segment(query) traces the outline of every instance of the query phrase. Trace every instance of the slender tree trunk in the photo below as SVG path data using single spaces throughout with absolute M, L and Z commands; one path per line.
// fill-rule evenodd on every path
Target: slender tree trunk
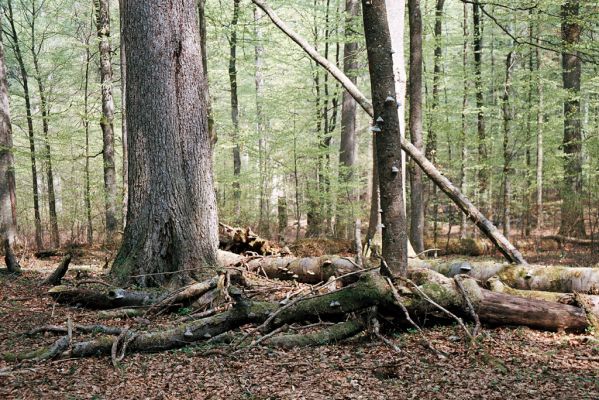
M 362 0 L 363 15 L 372 92 L 375 126 L 375 131 L 380 130 L 376 135 L 377 163 L 379 178 L 380 198 L 382 214 L 383 235 L 382 233 L 383 256 L 393 274 L 405 275 L 407 271 L 407 240 L 402 178 L 401 141 L 400 128 L 397 109 L 398 103 L 395 87 L 392 53 L 392 47 L 386 8 L 384 0 Z
M 231 114 L 231 118 L 233 125 L 233 171 L 234 175 L 233 184 L 234 210 L 236 223 L 240 223 L 241 213 L 241 189 L 240 184 L 241 162 L 239 139 L 239 110 L 238 95 L 237 72 L 236 62 L 237 44 L 237 26 L 239 18 L 239 6 L 240 0 L 233 0 L 233 15 L 231 23 L 231 29 L 229 41 L 230 46 L 229 69 Z
M 536 143 L 537 147 L 536 160 L 536 226 L 538 232 L 541 228 L 542 230 L 543 222 L 543 163 L 544 159 L 543 142 L 544 105 L 543 100 L 543 84 L 541 74 L 541 57 L 542 55 L 540 49 L 540 26 L 537 33 L 537 46 L 535 47 L 536 59 L 536 69 L 537 77 L 536 81 L 537 85 L 538 107 L 537 114 L 537 134 Z
M 504 91 L 502 102 L 503 120 L 503 158 L 504 158 L 503 173 L 503 235 L 509 240 L 511 225 L 511 187 L 510 176 L 512 172 L 512 152 L 510 147 L 511 125 L 513 117 L 513 111 L 511 107 L 510 100 L 512 75 L 512 71 L 515 64 L 515 55 L 514 51 L 510 51 L 506 58 L 506 67 Z
M 481 207 L 484 213 L 488 205 L 489 171 L 487 167 L 488 152 L 485 125 L 484 101 L 482 75 L 482 50 L 483 46 L 482 19 L 479 3 L 473 3 L 473 21 L 474 37 L 473 41 L 474 59 L 474 77 L 476 97 L 477 117 L 478 149 L 478 162 L 479 166 L 478 177 L 478 182 L 479 196 Z
M 116 277 L 145 286 L 169 284 L 177 285 L 204 274 L 217 263 L 218 230 L 215 195 L 212 174 L 212 156 L 205 101 L 206 80 L 203 74 L 196 4 L 195 0 L 187 0 L 171 3 L 168 14 L 161 0 L 124 2 L 124 36 L 127 60 L 127 123 L 129 130 L 129 195 L 128 220 L 122 245 L 115 260 L 112 272 Z
M 125 45 L 123 37 L 124 28 L 123 17 L 123 4 L 125 0 L 119 0 L 120 30 L 120 62 L 121 84 L 121 118 L 123 158 L 122 177 L 123 181 L 122 192 L 123 192 L 122 199 L 122 224 L 124 228 L 126 226 L 127 218 L 128 192 L 128 156 L 127 135 L 126 112 L 127 114 L 126 99 L 126 71 L 127 65 L 126 58 Z
M 43 39 L 38 43 L 36 43 L 36 22 L 38 15 L 42 10 L 43 3 L 38 7 L 35 0 L 31 3 L 31 19 L 29 20 L 31 37 L 31 45 L 30 49 L 35 73 L 34 77 L 37 83 L 40 99 L 40 106 L 42 117 L 42 125 L 44 138 L 46 171 L 47 175 L 49 220 L 51 237 L 51 246 L 57 248 L 60 244 L 58 224 L 57 220 L 56 201 L 54 182 L 54 175 L 52 163 L 51 148 L 49 140 L 49 107 L 39 64 L 39 52 L 43 45 Z
M 27 128 L 29 143 L 31 163 L 33 196 L 35 232 L 35 241 L 37 250 L 43 247 L 41 219 L 39 203 L 39 194 L 37 170 L 37 157 L 35 145 L 35 137 L 33 123 L 30 92 L 28 82 L 28 74 L 25 65 L 19 42 L 19 38 L 16 29 L 12 4 L 12 0 L 8 0 L 7 5 L 8 13 L 7 17 L 10 27 L 11 46 L 14 52 L 19 68 L 23 90 L 27 123 Z
M 410 137 L 411 141 L 418 150 L 423 151 L 422 117 L 422 19 L 419 0 L 408 0 L 408 8 L 410 28 L 410 38 L 409 91 L 410 111 L 409 115 Z M 424 200 L 423 195 L 422 172 L 417 166 L 411 163 L 410 168 L 410 198 L 411 202 L 410 211 L 411 216 L 410 221 L 410 240 L 415 251 L 420 254 L 424 249 L 424 243 L 423 239 L 424 231 Z
M 114 105 L 112 91 L 112 75 L 110 33 L 110 21 L 109 0 L 95 0 L 96 23 L 99 46 L 102 102 L 102 115 L 100 123 L 103 134 L 103 157 L 104 179 L 106 231 L 106 241 L 111 242 L 118 228 L 118 224 L 116 216 L 116 173 L 114 155 L 114 134 L 113 130 L 114 112 Z
M 204 75 L 206 78 L 207 82 L 209 82 L 208 71 L 208 65 L 207 48 L 206 44 L 207 40 L 207 32 L 205 10 L 206 0 L 199 0 L 198 3 L 199 28 L 200 30 L 202 63 Z M 216 143 L 217 139 L 216 126 L 214 120 L 211 97 L 210 98 L 209 84 L 206 91 L 206 102 L 208 109 L 208 118 L 209 130 L 212 146 Z
M 8 90 L 8 84 L 5 64 L 4 49 L 1 34 L 2 30 L 0 28 L 0 234 L 2 243 L 8 242 L 8 247 L 12 246 L 16 237 L 17 224 L 16 215 L 15 173 L 14 168 L 13 143 Z M 9 270 L 12 268 L 8 264 Z
M 466 167 L 468 155 L 467 136 L 467 112 L 468 102 L 469 84 L 470 78 L 468 72 L 468 64 L 467 60 L 468 52 L 468 39 L 469 35 L 468 30 L 468 6 L 465 2 L 463 5 L 463 37 L 462 60 L 463 82 L 463 93 L 461 119 L 460 150 L 460 191 L 466 194 L 467 182 Z M 467 235 L 467 217 L 465 213 L 460 213 L 460 237 L 464 239 Z
M 579 0 L 569 0 L 562 5 L 561 12 L 562 23 L 561 30 L 564 47 L 562 54 L 562 69 L 563 87 L 568 96 L 564 102 L 564 129 L 563 146 L 564 156 L 563 160 L 564 174 L 564 180 L 561 192 L 562 200 L 560 234 L 566 236 L 582 237 L 586 236 L 582 201 L 583 197 L 582 188 L 583 181 L 582 174 L 582 141 L 580 103 L 579 99 L 582 62 L 575 47 L 580 41 L 581 27 L 578 20 L 580 7 Z
M 349 238 L 351 224 L 355 217 L 355 208 L 358 196 L 354 183 L 355 166 L 357 158 L 356 111 L 356 102 L 348 91 L 344 89 L 342 97 L 341 122 L 341 135 L 339 157 L 339 182 L 344 193 L 340 196 L 337 209 L 336 224 L 336 233 L 339 238 Z M 345 0 L 345 40 L 343 54 L 343 71 L 354 84 L 357 82 L 358 56 L 358 44 L 356 40 L 355 22 L 360 12 L 360 0 Z M 376 209 L 378 217 L 378 204 Z
M 376 142 L 377 133 L 373 133 L 372 138 L 372 185 L 371 189 L 369 223 L 367 234 L 365 239 L 366 243 L 370 243 L 381 230 L 380 226 L 381 216 L 380 196 L 379 185 L 378 164 Z
M 85 165 L 84 169 L 85 179 L 85 190 L 84 199 L 87 222 L 87 242 L 90 246 L 93 241 L 93 227 L 92 218 L 91 199 L 90 176 L 90 151 L 89 138 L 90 134 L 89 123 L 89 86 L 90 64 L 91 60 L 90 43 L 89 36 L 86 40 L 86 61 L 84 87 L 84 111 L 83 124 L 85 132 Z
M 268 152 L 266 135 L 267 129 L 263 107 L 264 87 L 263 64 L 263 58 L 264 48 L 262 43 L 263 39 L 262 30 L 260 26 L 261 20 L 263 16 L 263 11 L 256 6 L 254 10 L 255 48 L 255 76 L 256 98 L 256 127 L 259 138 L 259 171 L 260 179 L 259 202 L 259 233 L 263 236 L 270 237 L 270 221 L 269 214 L 270 210 L 269 203 L 270 198 L 267 156 Z

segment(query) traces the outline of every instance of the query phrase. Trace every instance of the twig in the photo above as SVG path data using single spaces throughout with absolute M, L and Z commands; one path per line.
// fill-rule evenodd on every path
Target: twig
M 391 348 L 397 353 L 401 353 L 401 349 L 390 340 L 383 336 L 380 332 L 380 323 L 376 317 L 371 318 L 372 333 L 380 340 L 385 344 Z
M 108 283 L 101 280 L 91 279 L 87 280 L 83 280 L 75 282 L 75 286 L 78 286 L 86 284 L 100 284 L 109 287 L 113 286 L 112 285 Z
M 472 336 L 475 337 L 478 335 L 481 325 L 480 320 L 466 291 L 462 284 L 461 279 L 462 279 L 460 275 L 456 275 L 454 278 L 457 287 L 467 305 L 467 310 L 470 314 L 472 318 L 475 323 L 475 325 L 472 332 Z
M 112 344 L 111 353 L 111 357 L 112 363 L 115 368 L 118 367 L 120 362 L 124 359 L 126 352 L 127 346 L 139 335 L 134 332 L 130 332 L 128 327 L 125 327 L 121 333 Z M 122 345 L 119 352 L 119 345 L 122 344 Z
M 422 255 L 433 251 L 441 251 L 441 249 L 439 248 L 430 248 L 432 249 L 427 249 L 419 253 L 414 256 L 413 256 L 409 258 L 413 258 L 411 259 L 417 258 Z
M 424 332 L 419 325 L 414 322 L 409 314 L 408 310 L 403 303 L 397 289 L 390 278 L 386 276 L 386 279 L 391 288 L 394 298 L 397 303 L 402 310 L 406 319 L 420 334 L 422 339 L 422 343 L 429 349 L 435 353 L 438 357 L 443 358 L 447 358 L 448 354 L 442 351 L 435 348 L 426 337 Z
M 423 298 L 428 302 L 458 322 L 458 323 L 463 329 L 466 333 L 469 339 L 473 342 L 474 338 L 463 322 L 461 318 L 458 317 L 454 314 L 434 301 L 425 293 L 412 281 L 410 279 L 402 278 L 400 279 L 405 279 L 408 283 L 412 285 L 422 298 Z

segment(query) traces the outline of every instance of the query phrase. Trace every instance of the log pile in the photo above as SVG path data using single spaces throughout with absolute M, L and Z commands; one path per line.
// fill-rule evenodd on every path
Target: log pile
M 241 254 L 249 252 L 264 256 L 273 255 L 284 255 L 289 254 L 289 250 L 257 235 L 248 227 L 246 228 L 232 227 L 219 222 L 219 249 L 239 254 Z

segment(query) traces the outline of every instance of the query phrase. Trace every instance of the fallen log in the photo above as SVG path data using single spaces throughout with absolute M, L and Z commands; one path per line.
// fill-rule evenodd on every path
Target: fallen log
M 406 316 L 396 302 L 391 286 L 379 273 L 369 272 L 361 275 L 358 281 L 337 291 L 305 298 L 284 306 L 269 302 L 256 302 L 240 297 L 238 291 L 230 292 L 236 303 L 232 308 L 226 311 L 168 329 L 151 332 L 130 332 L 127 341 L 127 351 L 132 352 L 152 352 L 172 349 L 203 341 L 250 323 L 264 325 L 263 335 L 282 326 L 305 321 L 337 321 L 346 318 L 348 314 L 361 312 L 375 306 L 387 319 L 392 318 L 401 323 Z M 402 288 L 402 303 L 411 315 L 429 316 L 439 311 L 432 301 L 464 318 L 469 318 L 465 295 L 481 322 L 492 325 L 519 325 L 548 330 L 564 330 L 582 333 L 589 325 L 585 312 L 581 307 L 493 292 L 479 287 L 475 280 L 467 276 L 461 278 L 463 293 L 456 286 L 456 282 L 430 269 L 415 268 L 409 271 L 409 277 L 418 287 L 418 292 L 410 292 L 406 287 Z M 60 341 L 49 347 L 20 354 L 6 353 L 2 356 L 8 360 L 16 360 L 54 356 L 69 357 L 83 357 L 101 354 L 110 354 L 114 344 L 119 339 L 112 336 L 101 336 L 92 340 L 74 343 L 67 350 Z M 338 334 L 301 340 L 296 337 L 286 340 L 273 337 L 268 340 L 283 345 L 313 343 L 333 337 L 347 337 L 362 330 L 355 324 L 336 325 Z
M 56 286 L 61 284 L 61 281 L 68 269 L 72 257 L 70 253 L 62 259 L 58 266 L 53 273 L 44 280 L 43 284 L 46 285 Z
M 468 261 L 439 261 L 431 260 L 427 262 L 417 261 L 410 263 L 428 267 L 446 276 L 450 277 L 460 274 L 466 274 L 483 282 L 494 276 L 498 277 L 502 282 L 510 287 L 517 289 L 569 293 L 578 292 L 591 294 L 599 292 L 599 268 L 589 268 L 558 266 L 524 265 L 514 265 L 489 261 L 472 262 Z
M 556 242 L 561 246 L 565 243 L 569 243 L 584 246 L 590 246 L 599 244 L 599 242 L 595 239 L 588 239 L 571 237 L 560 235 L 547 235 L 541 237 L 541 239 L 552 240 Z
M 157 292 L 152 292 L 132 291 L 118 288 L 105 291 L 99 291 L 87 288 L 60 286 L 55 286 L 47 292 L 57 303 L 101 310 L 125 307 L 139 307 L 148 306 L 155 303 L 164 297 L 164 294 Z

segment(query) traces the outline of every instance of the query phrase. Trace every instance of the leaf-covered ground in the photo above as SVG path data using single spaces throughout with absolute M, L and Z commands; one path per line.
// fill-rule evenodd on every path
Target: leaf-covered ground
M 155 354 L 129 354 L 118 369 L 113 367 L 109 357 L 61 360 L 17 364 L 0 361 L 0 399 L 51 399 L 187 399 L 540 399 L 599 399 L 599 344 L 588 336 L 541 332 L 520 328 L 485 328 L 476 347 L 469 347 L 462 341 L 460 329 L 452 326 L 425 329 L 430 341 L 438 348 L 451 355 L 443 361 L 421 345 L 419 336 L 408 331 L 389 338 L 403 350 L 398 354 L 385 344 L 365 336 L 335 345 L 286 351 L 256 348 L 230 356 L 202 346 Z M 96 312 L 55 305 L 44 293 L 48 289 L 38 285 L 54 263 L 30 262 L 33 267 L 17 278 L 0 275 L 0 352 L 26 350 L 52 343 L 57 337 L 50 335 L 30 338 L 21 334 L 32 328 L 49 323 L 63 325 L 69 316 L 77 323 L 98 323 Z M 151 321 L 143 319 L 100 321 L 109 325 L 129 326 L 133 329 L 158 329 L 176 320 L 179 315 L 160 317 Z M 75 340 L 86 337 L 76 334 Z

